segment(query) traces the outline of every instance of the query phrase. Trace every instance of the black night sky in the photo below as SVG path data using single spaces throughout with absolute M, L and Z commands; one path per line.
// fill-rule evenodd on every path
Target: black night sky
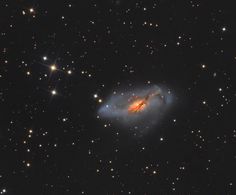
M 13 195 L 64 195 L 93 194 L 110 195 L 129 194 L 164 195 L 168 194 L 193 195 L 209 195 L 214 194 L 231 195 L 235 194 L 236 150 L 235 102 L 236 96 L 236 13 L 233 1 L 174 0 L 21 0 L 1 0 L 0 5 L 0 177 L 0 194 Z M 148 122 L 140 120 L 134 128 L 117 124 L 116 119 L 99 117 L 99 109 L 105 105 L 111 94 L 120 95 L 120 91 L 127 92 L 138 87 L 155 86 L 166 88 L 174 96 L 170 108 L 151 129 L 141 130 L 139 124 Z

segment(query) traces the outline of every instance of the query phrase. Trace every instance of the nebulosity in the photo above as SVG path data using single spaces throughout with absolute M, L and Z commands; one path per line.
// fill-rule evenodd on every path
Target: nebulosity
M 137 129 L 148 129 L 156 125 L 160 121 L 172 104 L 173 100 L 173 96 L 171 92 L 164 87 L 160 87 L 156 85 L 148 86 L 132 89 L 124 89 L 121 91 L 111 95 L 98 110 L 98 113 L 101 118 L 109 120 L 116 123 L 116 124 L 128 127 L 134 127 Z

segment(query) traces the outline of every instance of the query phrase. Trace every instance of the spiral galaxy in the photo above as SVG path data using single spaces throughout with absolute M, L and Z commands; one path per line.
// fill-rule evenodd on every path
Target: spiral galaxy
M 123 126 L 132 127 L 139 129 L 148 129 L 156 125 L 164 115 L 170 107 L 173 101 L 173 96 L 171 92 L 164 87 L 160 87 L 156 85 L 151 86 L 149 85 L 147 86 L 130 90 L 125 89 L 111 95 L 98 110 L 98 114 L 101 118 L 109 120 Z

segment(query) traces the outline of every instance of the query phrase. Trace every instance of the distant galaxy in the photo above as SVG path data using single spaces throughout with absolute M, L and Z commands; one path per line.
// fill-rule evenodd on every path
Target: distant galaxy
M 161 119 L 173 103 L 173 96 L 170 90 L 169 90 L 164 87 L 160 87 L 157 85 L 151 85 L 153 86 L 148 86 L 131 89 L 120 90 L 119 92 L 114 93 L 105 101 L 103 105 L 99 108 L 98 113 L 101 118 L 110 120 L 120 125 L 137 129 L 141 130 L 149 129 L 157 124 Z

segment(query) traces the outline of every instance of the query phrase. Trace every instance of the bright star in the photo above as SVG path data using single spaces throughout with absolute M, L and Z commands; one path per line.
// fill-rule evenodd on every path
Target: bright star
M 52 95 L 56 95 L 57 94 L 56 90 L 52 90 L 51 93 Z
M 50 66 L 51 71 L 55 71 L 57 68 L 55 64 L 54 64 Z

